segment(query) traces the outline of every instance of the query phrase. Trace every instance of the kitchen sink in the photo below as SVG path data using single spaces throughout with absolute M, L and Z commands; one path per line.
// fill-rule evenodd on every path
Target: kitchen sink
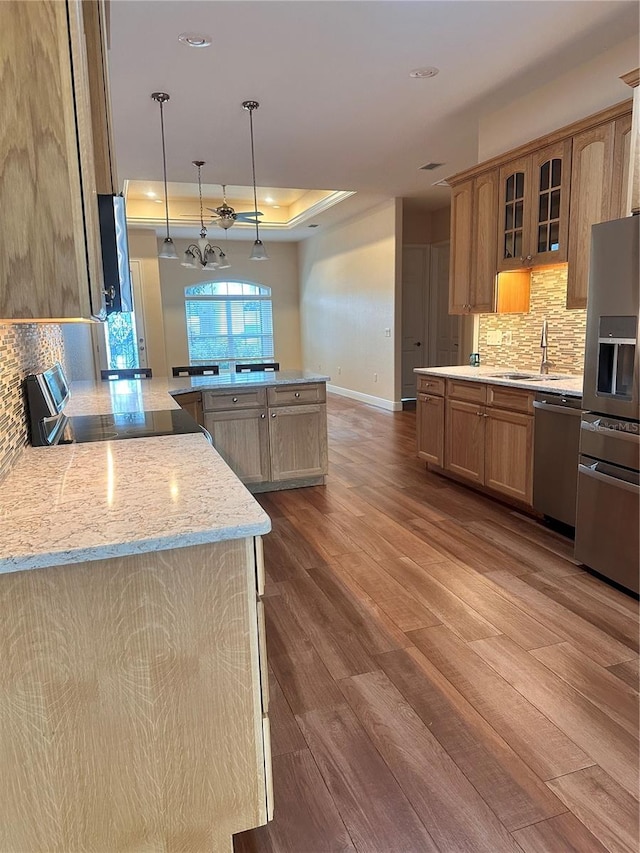
M 491 374 L 486 378 L 498 378 L 512 380 L 540 382 L 555 381 L 570 378 L 564 375 L 555 375 L 535 374 L 511 372 L 512 373 L 501 373 Z

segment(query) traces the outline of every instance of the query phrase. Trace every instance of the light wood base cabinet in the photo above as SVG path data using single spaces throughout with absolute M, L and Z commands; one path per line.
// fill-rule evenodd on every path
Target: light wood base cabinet
M 533 458 L 533 418 L 529 415 L 499 409 L 487 408 L 485 414 L 485 448 L 484 481 L 485 486 L 527 504 L 532 504 Z
M 0 575 L 0 653 L 2 664 L 0 707 L 0 850 L 6 853 L 181 851 L 185 853 L 232 853 L 232 834 L 266 823 L 271 807 L 271 774 L 264 632 L 260 626 L 261 558 L 260 539 L 249 538 Z
M 193 392 L 178 395 L 174 398 L 184 410 L 188 412 L 199 425 L 204 425 L 204 419 L 202 403 L 202 394 L 199 392 Z
M 421 452 L 421 447 L 435 441 L 436 427 L 428 427 L 429 410 L 425 407 L 421 416 L 418 410 L 418 456 L 456 477 L 526 505 L 532 505 L 533 437 L 533 393 L 514 388 L 448 378 L 445 398 L 432 398 L 441 400 L 444 408 L 442 427 L 444 431 L 444 462 L 438 459 L 436 453 Z
M 485 456 L 484 443 L 485 430 L 484 425 L 483 409 L 476 404 L 455 400 L 447 399 L 446 408 L 446 445 L 445 468 L 450 471 L 469 480 L 480 484 L 484 484 L 484 460 Z
M 418 457 L 439 466 L 444 466 L 444 437 L 445 415 L 445 402 L 443 397 L 418 393 L 417 400 L 417 437 Z
M 310 383 L 254 389 L 242 389 L 231 393 L 227 391 L 207 391 L 204 396 L 204 426 L 212 435 L 214 446 L 237 475 L 251 490 L 260 491 L 323 483 L 328 469 L 328 459 L 325 386 L 319 383 Z

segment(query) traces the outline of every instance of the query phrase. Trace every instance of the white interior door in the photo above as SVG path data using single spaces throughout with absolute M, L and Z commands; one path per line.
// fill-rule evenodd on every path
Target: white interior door
M 404 246 L 403 251 L 402 282 L 402 399 L 416 399 L 416 379 L 413 370 L 417 367 L 429 366 L 429 351 L 426 340 L 426 323 L 429 300 L 429 246 Z

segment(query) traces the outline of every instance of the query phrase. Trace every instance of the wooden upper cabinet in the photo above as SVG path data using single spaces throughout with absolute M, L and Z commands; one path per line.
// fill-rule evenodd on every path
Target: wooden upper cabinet
M 631 215 L 632 209 L 632 199 L 629 191 L 630 179 L 630 170 L 632 159 L 632 115 L 627 115 L 615 121 L 614 143 L 613 178 L 610 219 L 617 219 Z
M 82 0 L 82 8 L 88 65 L 88 79 L 92 136 L 94 151 L 96 191 L 102 194 L 115 194 L 119 192 L 112 127 L 113 128 L 106 45 L 107 37 L 106 5 L 100 0 Z
M 613 158 L 616 123 L 612 121 L 583 132 L 573 138 L 570 217 L 569 224 L 569 243 L 567 293 L 567 308 L 585 308 L 587 301 L 591 229 L 594 224 L 609 220 L 611 216 Z
M 563 262 L 567 260 L 571 150 L 571 140 L 567 139 L 536 151 L 530 155 L 519 158 L 501 167 L 500 178 L 498 246 L 498 268 L 501 272 Z
M 470 310 L 475 313 L 487 313 L 495 310 L 496 246 L 496 228 L 498 208 L 498 170 L 493 170 L 476 177 L 473 184 L 472 250 L 471 269 L 471 289 Z
M 531 266 L 528 256 L 530 220 L 532 198 L 531 157 L 526 156 L 510 162 L 502 166 L 499 171 L 498 232 L 497 267 L 498 271 L 520 269 L 524 266 Z
M 3 93 L 3 120 L 0 132 L 0 203 L 3 213 L 3 225 L 0 231 L 0 320 L 105 319 L 105 310 L 87 64 L 81 3 L 43 0 L 36 2 L 3 2 L 0 32 L 0 88 Z
M 454 187 L 452 191 L 450 289 L 449 314 L 456 314 L 493 312 L 494 308 L 494 286 L 496 271 L 495 234 L 497 207 L 498 174 L 495 169 Z
M 449 301 L 449 314 L 460 314 L 467 313 L 470 307 L 471 255 L 472 245 L 472 214 L 473 180 L 468 180 L 452 188 L 451 207 L 451 247 Z
M 537 266 L 566 262 L 568 255 L 569 212 L 571 167 L 571 139 L 547 147 L 531 155 L 532 197 L 532 206 L 529 223 L 530 233 L 526 255 L 532 255 L 530 265 Z

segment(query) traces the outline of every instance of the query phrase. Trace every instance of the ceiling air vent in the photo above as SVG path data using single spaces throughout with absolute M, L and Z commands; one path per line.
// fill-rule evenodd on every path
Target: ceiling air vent
M 430 162 L 420 167 L 420 170 L 431 171 L 436 169 L 446 164 L 442 163 L 434 162 Z
M 310 228 L 317 228 L 318 226 L 318 224 L 311 224 L 307 226 Z

